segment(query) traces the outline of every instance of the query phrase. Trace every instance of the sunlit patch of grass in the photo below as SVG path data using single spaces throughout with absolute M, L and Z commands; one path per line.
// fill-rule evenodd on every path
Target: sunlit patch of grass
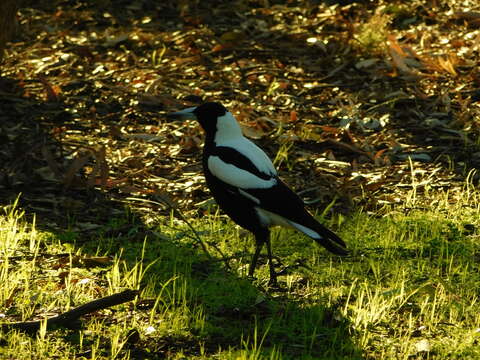
M 71 331 L 46 329 L 43 325 L 37 335 L 32 336 L 14 331 L 0 331 L 0 357 L 11 357 L 21 353 L 36 359 L 64 358 L 69 360 L 79 353 L 89 358 L 130 358 L 129 340 L 132 329 L 145 336 L 146 341 L 153 333 L 156 337 L 189 334 L 191 330 L 201 334 L 203 327 L 204 315 L 201 308 L 192 304 L 192 292 L 187 291 L 188 278 L 183 272 L 183 266 L 179 266 L 180 274 L 169 271 L 161 276 L 155 276 L 150 269 L 157 265 L 156 270 L 163 270 L 157 264 L 160 259 L 150 253 L 146 256 L 150 244 L 146 241 L 131 247 L 127 253 L 136 260 L 127 261 L 120 246 L 115 257 L 92 257 L 68 244 L 61 244 L 53 234 L 39 232 L 23 218 L 24 214 L 14 206 L 5 208 L 0 220 L 0 318 L 3 323 L 50 317 L 91 300 L 117 292 L 126 288 L 142 290 L 142 298 L 156 299 L 155 305 L 148 311 L 139 311 L 127 304 L 118 306 L 113 310 L 105 310 L 87 318 L 81 330 Z M 109 244 L 105 239 L 98 239 L 96 255 L 102 251 L 102 243 Z M 169 266 L 176 266 L 174 262 L 169 262 Z
M 274 253 L 290 271 L 280 278 L 287 290 L 286 297 L 302 304 L 323 304 L 317 311 L 321 314 L 319 322 L 305 326 L 305 333 L 300 333 L 295 321 L 302 317 L 300 309 L 293 309 L 294 319 L 289 318 L 286 303 L 274 301 L 268 304 L 270 298 L 260 300 L 268 311 L 279 312 L 289 320 L 287 325 L 277 318 L 272 323 L 268 338 L 272 340 L 280 332 L 284 336 L 289 331 L 304 340 L 315 338 L 316 334 L 332 331 L 325 323 L 325 318 L 339 318 L 337 325 L 342 329 L 344 320 L 351 332 L 352 346 L 345 352 L 354 357 L 356 346 L 371 358 L 405 358 L 431 356 L 448 359 L 461 349 L 462 356 L 473 358 L 478 352 L 475 347 L 480 327 L 479 317 L 473 309 L 478 305 L 478 289 L 480 285 L 478 262 L 474 261 L 474 254 L 478 253 L 478 193 L 468 184 L 461 198 L 452 199 L 452 194 L 430 191 L 429 199 L 436 205 L 429 207 L 418 198 L 407 206 L 383 211 L 384 217 L 374 217 L 360 212 L 343 222 L 339 233 L 347 240 L 353 256 L 343 259 L 332 257 L 310 240 L 290 230 L 280 229 L 272 233 Z M 227 231 L 226 239 L 221 235 L 219 241 L 227 255 L 229 249 L 239 249 L 246 240 L 252 244 L 252 239 L 243 239 Z M 328 359 L 328 349 L 336 349 L 339 359 L 338 343 L 326 348 L 312 341 L 309 346 L 301 345 L 302 353 L 323 354 Z M 268 268 L 265 263 L 256 272 L 258 285 L 265 286 L 268 278 Z M 293 349 L 286 344 L 281 350 L 285 359 Z M 254 302 L 253 295 L 243 297 L 247 304 Z M 281 343 L 292 345 L 296 342 L 292 339 Z M 446 343 L 455 344 L 451 349 L 446 349 Z
M 292 158 L 290 157 L 289 156 L 291 150 L 294 145 L 293 141 L 287 138 L 285 138 L 279 148 L 277 152 L 273 161 L 274 165 L 277 167 L 285 166 L 288 170 L 292 170 L 293 166 Z
M 478 202 L 472 202 L 471 194 L 465 192 L 463 197 L 453 204 L 448 194 L 436 195 L 437 206 L 428 210 L 411 210 L 407 213 L 393 212 L 381 219 L 372 219 L 360 214 L 364 221 L 353 221 L 356 225 L 355 234 L 370 233 L 368 237 L 359 236 L 354 247 L 359 250 L 369 248 L 371 252 L 366 251 L 364 262 L 352 262 L 349 277 L 353 280 L 344 305 L 343 314 L 350 319 L 359 336 L 359 346 L 368 350 L 373 358 L 407 358 L 427 353 L 438 358 L 450 358 L 461 349 L 466 349 L 459 358 L 471 356 L 476 352 L 471 334 L 480 328 L 479 317 L 471 311 L 478 304 L 478 288 L 480 284 L 478 273 L 478 262 L 474 261 L 474 255 L 478 250 L 478 232 L 464 231 L 478 226 Z M 444 351 L 444 343 L 456 343 L 448 352 Z
M 6 208 L 0 222 L 0 313 L 3 321 L 17 321 L 51 316 L 96 298 L 127 288 L 142 290 L 140 300 L 86 316 L 81 327 L 71 330 L 43 329 L 33 336 L 13 331 L 0 333 L 0 356 L 11 357 L 19 353 L 27 353 L 38 359 L 82 357 L 96 359 L 127 359 L 142 356 L 201 359 L 374 359 L 451 358 L 474 359 L 480 356 L 478 348 L 480 321 L 478 298 L 480 283 L 478 256 L 479 203 L 477 190 L 468 181 L 461 196 L 429 190 L 430 205 L 412 192 L 409 203 L 402 207 L 379 209 L 377 217 L 360 211 L 346 218 L 322 220 L 346 240 L 353 255 L 345 258 L 332 256 L 308 238 L 292 230 L 275 228 L 272 234 L 273 247 L 282 291 L 267 288 L 269 274 L 265 257 L 261 257 L 254 281 L 245 277 L 253 250 L 253 238 L 212 207 L 209 215 L 189 220 L 208 248 L 213 260 L 204 255 L 190 227 L 173 218 L 160 219 L 157 227 L 140 240 L 129 237 L 105 238 L 100 235 L 95 243 L 85 243 L 82 249 L 60 242 L 55 234 L 40 232 L 22 218 L 22 213 L 14 207 Z M 88 255 L 96 255 L 98 266 L 85 266 Z

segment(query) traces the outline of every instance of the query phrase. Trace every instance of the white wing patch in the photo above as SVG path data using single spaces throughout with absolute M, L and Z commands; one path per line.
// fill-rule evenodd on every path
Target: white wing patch
M 266 226 L 271 226 L 278 225 L 286 227 L 291 227 L 291 225 L 289 221 L 285 218 L 279 215 L 264 209 L 260 207 L 255 207 L 255 209 L 260 218 L 261 223 Z
M 234 139 L 230 139 L 229 141 L 220 142 L 216 142 L 217 146 L 229 147 L 235 150 L 250 160 L 258 170 L 266 174 L 269 174 L 273 176 L 277 175 L 277 172 L 268 156 L 257 146 L 246 138 L 242 136 Z
M 254 196 L 245 191 L 241 189 L 238 189 L 240 194 L 249 199 L 258 204 L 260 204 L 260 200 Z
M 265 180 L 247 171 L 225 162 L 218 156 L 210 156 L 208 159 L 208 168 L 213 175 L 228 184 L 239 188 L 248 189 L 269 188 L 276 185 L 277 181 L 275 177 L 268 180 Z
M 292 226 L 301 232 L 312 238 L 316 239 L 320 239 L 323 237 L 316 232 L 304 226 L 292 221 L 288 221 L 291 225 Z
M 293 228 L 299 231 L 312 238 L 317 239 L 323 238 L 318 233 L 314 231 L 309 228 L 299 224 L 284 217 L 264 209 L 259 207 L 255 207 L 257 214 L 258 214 L 263 225 L 268 226 L 280 225 L 281 226 Z

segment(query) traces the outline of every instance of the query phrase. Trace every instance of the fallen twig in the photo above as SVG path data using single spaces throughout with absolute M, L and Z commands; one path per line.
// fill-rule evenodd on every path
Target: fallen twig
M 55 326 L 60 326 L 69 327 L 76 320 L 82 316 L 96 311 L 124 303 L 132 300 L 140 293 L 136 290 L 127 290 L 92 301 L 66 312 L 50 318 L 46 319 L 47 325 L 46 323 L 47 328 Z M 38 331 L 45 320 L 35 320 L 37 321 L 32 321 L 9 323 L 0 324 L 0 329 L 5 330 L 11 330 L 15 329 L 30 332 Z
M 42 259 L 61 258 L 68 257 L 72 255 L 71 253 L 61 253 L 57 254 L 43 253 L 39 253 L 35 255 L 26 255 L 12 256 L 8 256 L 0 258 L 0 263 L 7 261 L 12 262 L 26 261 L 30 261 L 34 259 Z

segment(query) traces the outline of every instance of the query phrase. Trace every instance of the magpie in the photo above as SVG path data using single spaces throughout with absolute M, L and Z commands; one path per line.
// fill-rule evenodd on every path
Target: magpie
M 318 222 L 305 208 L 303 201 L 280 179 L 271 161 L 264 151 L 244 136 L 236 119 L 222 104 L 215 102 L 208 102 L 196 107 L 192 107 L 166 115 L 171 119 L 193 119 L 199 122 L 205 133 L 205 139 L 203 151 L 203 170 L 207 185 L 220 208 L 237 224 L 253 233 L 255 237 L 255 251 L 249 269 L 248 277 L 253 277 L 259 255 L 264 245 L 266 245 L 269 263 L 270 284 L 275 285 L 277 280 L 272 258 L 269 227 L 276 225 L 293 228 L 305 234 L 334 254 L 347 255 L 346 244 L 341 238 Z

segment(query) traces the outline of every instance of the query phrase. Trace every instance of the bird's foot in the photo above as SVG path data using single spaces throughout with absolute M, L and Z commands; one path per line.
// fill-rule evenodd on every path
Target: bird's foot
M 279 286 L 276 276 L 274 278 L 270 277 L 270 279 L 268 283 L 268 287 L 271 288 L 279 288 Z
M 279 288 L 279 283 L 278 285 L 277 277 L 279 274 L 274 270 L 273 265 L 270 269 L 270 278 L 268 283 L 268 287 L 271 288 Z
M 280 292 L 283 293 L 288 291 L 288 289 L 283 282 L 278 282 L 276 277 L 275 277 L 272 279 L 271 277 L 268 283 L 268 289 L 276 292 Z

